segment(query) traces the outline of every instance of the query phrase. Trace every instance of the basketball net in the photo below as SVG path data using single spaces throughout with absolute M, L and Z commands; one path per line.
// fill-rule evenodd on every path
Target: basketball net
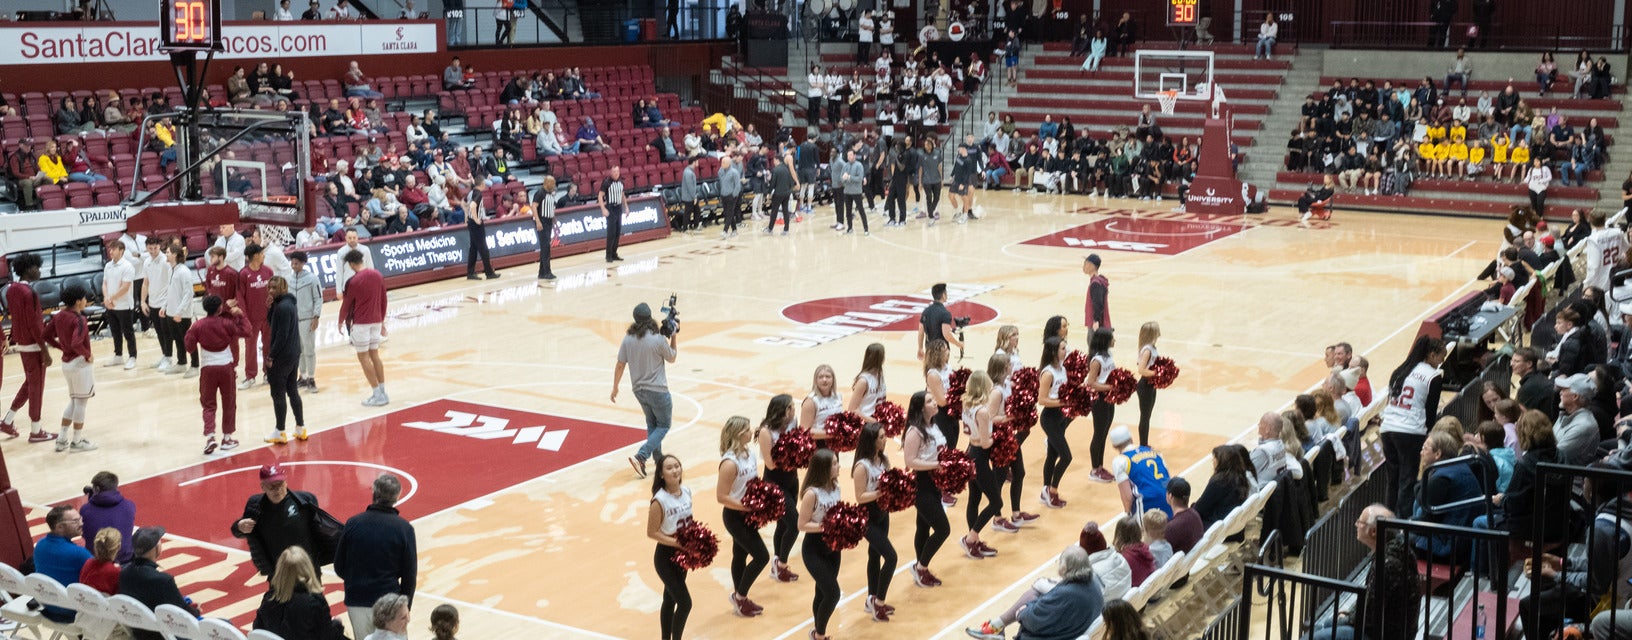
M 1175 114 L 1176 109 L 1176 104 L 1178 100 L 1178 90 L 1165 90 L 1157 93 L 1157 97 L 1162 113 L 1169 115 Z

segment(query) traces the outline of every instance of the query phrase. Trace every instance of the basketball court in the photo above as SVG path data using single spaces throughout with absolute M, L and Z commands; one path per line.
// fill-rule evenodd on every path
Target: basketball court
M 1058 313 L 1072 320 L 1071 346 L 1084 347 L 1082 258 L 1095 251 L 1105 259 L 1119 366 L 1131 366 L 1138 325 L 1154 319 L 1162 324 L 1161 350 L 1183 368 L 1178 382 L 1158 397 L 1152 440 L 1172 469 L 1204 483 L 1207 452 L 1320 379 L 1322 348 L 1344 339 L 1372 358 L 1374 386 L 1403 356 L 1421 318 L 1466 290 L 1501 241 L 1488 221 L 1341 212 L 1306 229 L 1287 208 L 1252 217 L 1173 213 L 1173 203 L 980 192 L 981 221 L 841 236 L 827 229 L 831 209 L 819 209 L 787 237 L 749 233 L 727 244 L 706 233 L 624 247 L 626 261 L 610 268 L 595 253 L 555 261 L 556 283 L 538 285 L 531 265 L 509 269 L 496 281 L 447 280 L 393 291 L 385 358 L 392 405 L 364 408 L 365 384 L 327 306 L 318 356 L 320 395 L 305 395 L 310 441 L 273 448 L 259 443 L 273 423 L 266 386 L 240 392 L 240 450 L 202 457 L 196 381 L 153 373 L 157 342 L 141 339 L 141 370 L 99 369 L 86 431 L 101 450 L 70 456 L 12 439 L 3 448 L 37 535 L 43 532 L 43 506 L 75 498 L 96 470 L 114 470 L 138 508 L 138 525 L 163 524 L 174 539 L 163 562 L 208 614 L 248 624 L 266 586 L 227 529 L 257 486 L 252 469 L 277 459 L 289 466 L 291 487 L 316 493 L 327 509 L 344 519 L 366 507 L 369 479 L 386 469 L 405 478 L 403 510 L 419 534 L 420 568 L 414 637 L 421 637 L 430 606 L 450 601 L 461 608 L 467 637 L 629 638 L 654 636 L 661 593 L 645 531 L 650 482 L 635 479 L 625 459 L 644 436 L 642 415 L 628 387 L 608 402 L 616 349 L 638 301 L 657 306 L 676 293 L 683 322 L 678 361 L 667 369 L 676 407 L 665 449 L 684 460 L 697 516 L 722 536 L 721 556 L 688 579 L 695 605 L 686 631 L 693 638 L 803 638 L 810 629 L 811 580 L 782 585 L 762 576 L 751 593 L 766 615 L 736 619 L 727 604 L 729 549 L 713 494 L 719 427 L 734 414 L 758 421 L 775 393 L 804 397 L 817 364 L 830 364 L 847 384 L 869 342 L 886 345 L 889 399 L 902 404 L 924 385 L 914 353 L 915 320 L 935 282 L 950 282 L 955 314 L 972 316 L 962 367 L 983 367 L 1001 324 L 1019 325 L 1025 361 L 1037 359 L 1044 321 Z M 890 624 L 874 624 L 862 613 L 865 549 L 846 552 L 839 579 L 845 595 L 829 631 L 842 638 L 963 637 L 962 627 L 1000 611 L 1051 564 L 1087 520 L 1107 521 L 1120 509 L 1115 487 L 1089 483 L 1087 419 L 1068 432 L 1077 458 L 1061 489 L 1067 509 L 1042 510 L 1033 473 L 1023 507 L 1044 517 L 1021 533 L 984 536 L 1002 555 L 981 562 L 965 559 L 948 543 L 931 564 L 946 586 L 920 590 L 903 571 L 911 557 L 912 518 L 895 517 L 891 536 L 903 560 L 887 600 L 899 609 Z M 47 375 L 45 418 L 52 427 L 67 395 L 59 373 Z M 1040 468 L 1044 444 L 1034 437 L 1024 450 L 1030 468 Z M 8 399 L 22 379 L 13 362 L 0 387 Z M 1136 404 L 1118 406 L 1116 424 L 1134 425 Z M 962 502 L 951 511 L 954 536 L 963 534 Z M 331 570 L 331 603 L 341 598 Z

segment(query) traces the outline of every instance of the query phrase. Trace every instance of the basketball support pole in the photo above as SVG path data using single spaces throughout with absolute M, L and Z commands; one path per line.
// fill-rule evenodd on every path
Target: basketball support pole
M 1237 178 L 1229 157 L 1231 112 L 1227 102 L 1218 102 L 1210 116 L 1204 120 L 1202 140 L 1196 173 L 1189 190 L 1185 211 L 1191 213 L 1234 215 L 1244 214 L 1246 206 L 1241 181 Z
M 184 130 L 184 135 L 177 135 L 178 151 L 177 165 L 184 169 L 179 181 L 179 189 L 182 199 L 197 200 L 203 197 L 203 185 L 198 165 L 202 151 L 199 144 L 198 110 L 201 103 L 205 77 L 215 52 L 209 50 L 201 65 L 198 60 L 197 51 L 189 50 L 170 51 L 171 64 L 183 94 L 184 109 L 178 116 L 178 130 Z

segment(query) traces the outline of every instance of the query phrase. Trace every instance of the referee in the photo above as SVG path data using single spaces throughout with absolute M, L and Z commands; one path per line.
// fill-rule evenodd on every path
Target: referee
M 622 218 L 625 208 L 625 189 L 621 177 L 621 168 L 614 165 L 610 170 L 609 176 L 603 180 L 597 197 L 603 218 L 607 218 L 605 258 L 608 263 L 624 260 L 618 255 Z

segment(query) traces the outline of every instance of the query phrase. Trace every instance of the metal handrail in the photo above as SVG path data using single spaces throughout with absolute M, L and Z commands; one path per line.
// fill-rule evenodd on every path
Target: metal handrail
M 1513 51 L 1566 51 L 1583 50 L 1614 52 L 1627 51 L 1629 44 L 1629 24 L 1611 25 L 1611 34 L 1602 36 L 1582 35 L 1560 25 L 1527 22 L 1523 23 L 1492 23 L 1481 39 L 1490 41 L 1499 49 Z M 1430 21 L 1332 21 L 1329 42 L 1333 48 L 1355 47 L 1401 49 L 1431 49 L 1424 40 L 1437 25 Z M 1471 22 L 1451 22 L 1448 29 L 1453 46 L 1469 27 L 1481 26 Z

